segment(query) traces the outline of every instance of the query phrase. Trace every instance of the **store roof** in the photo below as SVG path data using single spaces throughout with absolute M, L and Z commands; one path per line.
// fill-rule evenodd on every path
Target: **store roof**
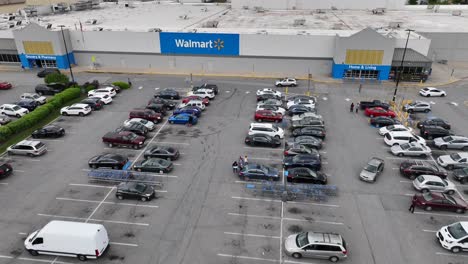
M 407 48 L 405 55 L 404 61 L 407 62 L 433 62 L 429 58 L 425 56 L 410 48 Z M 394 63 L 396 61 L 401 62 L 403 58 L 404 48 L 396 48 L 394 52 L 393 59 Z

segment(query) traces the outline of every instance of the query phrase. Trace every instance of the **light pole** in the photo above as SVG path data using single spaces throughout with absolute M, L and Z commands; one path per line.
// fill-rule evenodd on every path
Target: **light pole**
M 73 84 L 75 81 L 71 65 L 69 57 L 69 55 L 65 38 L 63 29 L 64 25 L 59 25 L 59 26 L 61 29 L 62 36 L 66 53 L 66 56 L 69 69 Z
M 406 42 L 402 58 L 401 62 L 400 67 L 397 72 L 397 77 L 396 84 L 394 92 L 392 101 L 395 102 L 399 83 L 400 82 L 401 74 L 403 70 L 403 66 L 406 53 L 408 43 L 411 32 L 415 30 L 409 29 L 404 30 L 408 32 L 408 33 Z

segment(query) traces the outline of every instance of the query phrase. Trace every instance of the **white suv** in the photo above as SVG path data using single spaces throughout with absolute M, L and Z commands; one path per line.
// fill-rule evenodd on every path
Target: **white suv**
M 188 96 L 194 95 L 199 96 L 203 98 L 213 99 L 215 98 L 215 94 L 214 94 L 213 90 L 209 89 L 199 89 L 195 91 L 193 91 L 188 93 Z
M 277 87 L 290 86 L 294 87 L 297 86 L 297 82 L 296 79 L 292 78 L 283 78 L 285 79 L 278 80 L 275 82 L 275 86 Z
M 460 152 L 456 153 L 453 153 L 449 155 L 443 155 L 438 157 L 437 159 L 437 163 L 441 166 L 448 169 L 462 168 L 468 166 L 468 152 Z
M 40 104 L 45 104 L 46 102 L 46 98 L 45 96 L 41 96 L 35 93 L 23 93 L 20 98 L 23 99 L 28 99 L 33 100 Z
M 283 129 L 276 126 L 277 125 L 262 123 L 251 123 L 249 129 L 248 135 L 259 134 L 259 133 L 264 134 L 266 134 L 272 137 L 280 138 L 284 138 L 284 133 Z
M 408 131 L 398 131 L 396 132 L 392 132 L 386 133 L 384 137 L 384 141 L 387 145 L 392 146 L 407 143 L 409 143 L 416 142 L 426 146 L 426 140 Z
M 458 253 L 461 251 L 468 251 L 468 222 L 457 222 L 450 225 L 444 226 L 436 233 L 436 236 L 443 248 L 451 251 L 454 253 Z
M 11 104 L 4 104 L 0 106 L 0 114 L 8 115 L 11 116 L 15 116 L 19 118 L 29 113 L 29 111 L 28 110 L 17 105 Z
M 97 95 L 98 94 L 105 94 L 111 96 L 109 97 L 114 97 L 116 96 L 116 92 L 114 88 L 112 87 L 104 87 L 106 88 L 101 88 L 89 91 L 88 93 L 88 97 Z
M 70 106 L 63 107 L 60 111 L 61 114 L 65 116 L 70 115 L 77 115 L 82 116 L 90 114 L 92 110 L 88 104 L 81 104 L 77 103 L 79 104 L 74 104 Z

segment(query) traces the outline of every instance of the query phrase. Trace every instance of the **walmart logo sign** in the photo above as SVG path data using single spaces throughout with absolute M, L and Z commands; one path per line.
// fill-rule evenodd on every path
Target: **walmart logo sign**
M 222 34 L 200 33 L 178 33 L 160 32 L 160 40 L 161 52 L 162 54 L 201 55 L 233 56 L 239 56 L 239 34 Z

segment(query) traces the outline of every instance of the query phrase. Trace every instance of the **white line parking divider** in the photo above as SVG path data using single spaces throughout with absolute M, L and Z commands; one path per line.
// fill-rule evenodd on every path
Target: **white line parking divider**
M 159 206 L 151 205 L 136 204 L 126 203 L 108 202 L 104 202 L 103 204 L 121 205 L 130 206 L 140 207 L 155 208 L 159 208 Z M 57 200 L 70 201 L 80 202 L 93 203 L 99 203 L 102 201 L 92 200 L 77 199 L 61 197 L 56 197 Z
M 154 140 L 159 134 L 162 130 L 167 124 L 168 123 L 168 119 L 166 119 L 166 120 L 161 126 L 158 130 L 146 145 L 141 151 L 135 158 L 134 160 L 129 167 L 133 167 L 134 165 L 137 161 L 143 154 Z
M 114 245 L 128 246 L 133 247 L 138 247 L 138 244 L 123 243 L 117 242 L 109 242 L 109 244 Z
M 271 262 L 278 262 L 278 260 L 272 259 L 261 258 L 253 257 L 243 256 L 237 255 L 221 254 L 217 254 L 218 256 L 223 257 L 227 257 L 239 259 L 244 259 L 255 260 Z
M 468 255 L 454 254 L 441 252 L 437 252 L 434 254 L 439 255 L 441 255 L 453 257 L 457 257 L 455 258 L 461 257 L 468 258 Z
M 8 185 L 8 183 L 0 183 L 0 185 Z
M 316 220 L 299 219 L 295 218 L 287 218 L 274 216 L 270 216 L 252 215 L 243 214 L 233 213 L 228 213 L 228 215 L 237 216 L 241 216 L 255 218 L 260 218 L 277 220 L 281 220 L 281 219 L 289 221 L 309 222 L 322 223 L 337 225 L 344 225 L 344 224 L 339 222 L 335 222 Z
M 111 188 L 107 194 L 103 199 L 93 211 L 86 220 L 85 223 L 87 223 L 97 211 L 109 196 L 114 190 L 115 189 L 117 188 L 114 187 L 112 188 Z
M 426 232 L 435 233 L 438 231 L 434 230 L 428 230 L 424 229 L 421 231 Z
M 243 236 L 252 237 L 265 238 L 269 238 L 278 239 L 281 237 L 275 236 L 260 235 L 254 234 L 237 233 L 229 232 L 224 232 L 224 234 L 228 235 Z
M 189 143 L 177 142 L 156 142 L 159 144 L 169 144 L 184 145 L 190 145 Z M 164 125 L 168 122 L 166 120 L 166 123 Z
M 462 218 L 468 218 L 468 216 L 464 215 L 447 214 L 432 213 L 424 212 L 413 212 L 416 214 L 430 215 L 439 216 L 451 217 Z
M 142 226 L 149 226 L 149 224 L 147 223 L 130 222 L 120 221 L 109 220 L 95 219 L 89 219 L 89 221 L 100 222 L 112 223 L 121 224 L 131 225 Z M 46 214 L 41 214 L 39 213 L 36 215 L 40 216 L 58 218 L 68 219 L 81 220 L 85 220 L 88 218 L 77 217 L 65 216 Z
M 15 257 L 12 256 L 0 255 L 0 258 L 4 258 L 11 259 Z

